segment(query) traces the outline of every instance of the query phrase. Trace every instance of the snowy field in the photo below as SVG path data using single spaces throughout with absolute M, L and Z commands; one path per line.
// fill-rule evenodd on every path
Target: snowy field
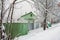
M 56 24 L 53 24 L 52 27 L 47 29 L 48 30 L 43 31 L 42 28 L 36 29 L 31 31 L 26 35 L 18 37 L 17 37 L 13 40 L 60 40 L 60 23 Z

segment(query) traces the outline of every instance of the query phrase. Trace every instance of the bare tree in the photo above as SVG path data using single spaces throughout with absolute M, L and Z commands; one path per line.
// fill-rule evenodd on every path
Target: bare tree
M 3 16 L 4 6 L 4 0 L 1 0 L 1 12 L 0 23 L 0 38 L 1 40 L 5 40 L 5 35 L 2 34 L 6 32 L 4 31 L 6 30 L 2 29 L 2 23 L 3 25 L 2 20 Z
M 11 14 L 11 18 L 10 25 L 12 22 L 13 18 L 14 6 L 14 5 L 17 0 L 14 0 L 12 4 L 12 8 L 11 6 L 10 9 L 9 13 L 10 15 L 10 11 L 12 11 Z M 11 38 L 12 36 L 11 37 L 11 32 L 10 32 L 12 29 L 11 24 L 10 27 L 11 28 L 9 32 L 8 39 L 9 40 L 13 39 Z M 9 15 L 7 16 L 9 17 Z M 12 9 L 13 10 L 11 10 L 11 9 Z M 8 19 L 8 18 L 7 17 L 7 19 Z
M 51 14 L 55 16 L 58 16 L 53 12 L 51 11 L 55 11 L 52 9 L 54 9 L 55 3 L 56 0 L 33 0 L 33 1 L 35 4 L 35 8 L 41 12 L 40 14 L 39 12 L 40 16 L 42 14 L 43 18 L 44 22 L 43 20 L 44 24 L 44 29 L 43 27 L 44 31 L 46 28 L 45 26 L 47 26 L 46 23 L 47 19 L 49 21 L 51 20 L 48 18 L 52 18 L 50 16 L 48 17 L 49 14 Z M 41 11 L 41 9 L 42 9 L 42 10 Z M 53 17 L 53 16 L 52 15 L 52 17 Z
M 11 12 L 11 23 L 12 23 L 12 17 L 13 17 L 14 5 L 16 0 L 13 1 L 13 3 L 10 5 L 10 7 L 8 7 L 9 8 L 4 11 L 4 4 L 3 4 L 4 3 L 4 0 L 1 0 L 1 4 L 3 5 L 1 6 L 1 17 L 0 17 L 0 39 L 3 39 L 4 40 L 4 36 L 2 35 L 3 30 L 2 30 L 2 21 L 5 14 L 6 14 L 7 11 L 8 11 L 8 9 L 10 8 L 9 13 L 7 18 L 7 22 L 10 14 L 10 12 Z M 8 37 L 7 38 L 8 38 L 8 40 L 11 40 L 11 38 L 10 39 L 11 35 L 10 34 L 9 35 L 7 35 Z M 11 9 L 12 9 L 12 10 Z M 12 12 L 11 11 L 12 11 Z
M 1 8 L 2 6 L 1 10 L 1 14 L 0 23 L 0 39 L 2 39 L 2 26 L 1 28 L 2 24 L 2 19 L 3 7 L 3 0 L 1 0 L 2 4 Z
M 44 28 L 42 29 L 46 30 L 47 24 L 46 20 L 47 22 L 47 12 L 49 11 L 46 10 L 44 14 L 45 14 L 44 24 Z M 47 9 L 47 0 L 46 1 L 46 7 L 45 8 Z

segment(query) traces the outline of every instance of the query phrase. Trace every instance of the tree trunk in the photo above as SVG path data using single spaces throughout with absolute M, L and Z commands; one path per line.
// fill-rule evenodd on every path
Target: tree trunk
M 3 8 L 3 0 L 1 0 L 1 4 L 2 4 L 1 8 L 1 12 L 0 23 L 0 39 L 4 39 L 2 37 L 2 20 Z
M 45 14 L 44 24 L 44 28 L 42 29 L 46 30 L 47 26 L 47 21 L 46 23 L 47 19 L 47 12 L 48 12 L 46 9 Z M 47 9 L 47 0 L 46 1 L 46 7 L 45 8 Z
M 14 6 L 14 5 L 16 1 L 17 0 L 14 0 L 12 4 L 12 10 L 10 9 L 12 12 L 11 11 L 11 16 L 10 27 L 10 32 L 9 30 L 10 36 L 9 34 L 8 40 L 12 40 L 11 29 L 12 31 L 12 26 L 11 26 L 13 18 Z

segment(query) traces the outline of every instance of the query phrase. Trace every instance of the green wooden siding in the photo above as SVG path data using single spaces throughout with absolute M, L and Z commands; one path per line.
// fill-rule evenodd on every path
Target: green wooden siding
M 11 26 L 9 26 L 10 24 L 8 23 L 8 24 L 4 23 L 4 26 L 5 26 L 7 35 L 8 34 L 8 30 L 11 32 L 12 35 L 11 35 L 13 39 L 17 35 L 17 36 L 24 35 L 28 33 L 28 24 L 27 23 L 12 23 Z M 18 35 L 19 34 L 19 35 Z

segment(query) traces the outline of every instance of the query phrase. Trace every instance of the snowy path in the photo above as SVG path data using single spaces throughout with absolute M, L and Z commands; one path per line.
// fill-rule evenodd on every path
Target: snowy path
M 39 29 L 34 30 L 29 32 L 28 35 L 22 36 L 21 36 L 14 40 L 60 40 L 60 26 L 59 28 L 60 24 L 59 22 L 58 24 L 56 24 L 52 25 L 52 28 L 50 28 L 44 31 Z

